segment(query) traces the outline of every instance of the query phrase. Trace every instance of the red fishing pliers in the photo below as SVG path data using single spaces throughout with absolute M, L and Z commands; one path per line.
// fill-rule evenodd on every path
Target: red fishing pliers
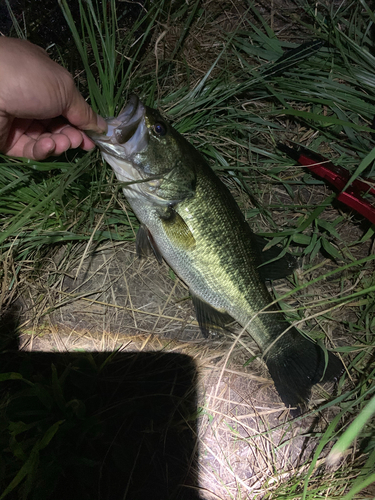
M 330 161 L 322 156 L 314 152 L 304 148 L 294 149 L 282 144 L 277 144 L 278 149 L 285 153 L 290 157 L 302 165 L 308 167 L 314 174 L 330 183 L 338 192 L 337 199 L 367 218 L 371 223 L 375 224 L 375 203 L 363 198 L 363 194 L 370 194 L 375 196 L 374 182 L 367 180 L 363 180 L 355 179 L 351 184 L 347 185 L 351 177 L 350 172 L 343 167 L 335 165 Z

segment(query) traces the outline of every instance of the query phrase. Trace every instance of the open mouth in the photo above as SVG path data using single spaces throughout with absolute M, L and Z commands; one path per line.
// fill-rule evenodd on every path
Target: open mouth
M 127 103 L 117 118 L 110 118 L 106 120 L 108 125 L 108 130 L 107 134 L 99 134 L 88 132 L 89 136 L 100 149 L 103 152 L 120 159 L 124 159 L 128 158 L 134 154 L 143 150 L 147 145 L 147 128 L 144 121 L 145 108 L 136 95 L 131 95 Z

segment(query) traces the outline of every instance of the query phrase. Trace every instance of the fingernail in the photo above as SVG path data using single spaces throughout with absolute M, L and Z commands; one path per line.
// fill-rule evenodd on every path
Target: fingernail
M 97 115 L 97 125 L 100 132 L 105 133 L 107 132 L 107 123 L 104 118 L 99 115 Z

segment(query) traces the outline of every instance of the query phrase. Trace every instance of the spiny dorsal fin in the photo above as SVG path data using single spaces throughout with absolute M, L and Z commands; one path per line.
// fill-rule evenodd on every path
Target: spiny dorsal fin
M 219 310 L 215 308 L 192 293 L 191 292 L 192 300 L 194 305 L 198 323 L 201 329 L 202 333 L 205 337 L 209 337 L 209 330 L 212 330 L 221 333 L 226 330 L 227 330 L 226 325 L 234 320 L 227 312 L 223 310 Z
M 155 241 L 154 241 L 150 232 L 146 226 L 142 224 L 139 228 L 136 237 L 136 252 L 139 258 L 147 257 L 150 253 L 152 251 L 160 264 L 162 263 L 162 256 L 156 245 Z

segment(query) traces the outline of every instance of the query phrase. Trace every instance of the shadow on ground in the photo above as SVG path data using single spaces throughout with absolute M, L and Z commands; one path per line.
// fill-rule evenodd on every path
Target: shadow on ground
M 5 492 L 14 478 L 19 477 L 19 483 L 5 498 L 26 498 L 32 500 L 59 499 L 63 500 L 178 499 L 200 499 L 197 491 L 196 400 L 196 365 L 189 356 L 169 353 L 55 353 L 21 352 L 9 345 L 0 352 L 0 437 L 1 445 L 0 474 L 0 491 Z M 1 335 L 9 338 L 15 322 L 3 319 Z

